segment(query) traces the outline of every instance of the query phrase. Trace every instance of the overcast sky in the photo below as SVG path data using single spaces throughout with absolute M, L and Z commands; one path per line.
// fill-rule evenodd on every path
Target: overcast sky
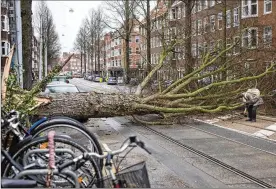
M 98 6 L 104 2 L 102 1 L 88 1 L 90 0 L 84 1 L 86 0 L 80 1 L 82 0 L 76 1 L 65 1 L 48 0 L 50 1 L 46 1 L 52 13 L 54 18 L 54 22 L 56 26 L 57 31 L 59 35 L 60 42 L 62 46 L 62 52 L 69 52 L 73 51 L 73 45 L 78 31 L 83 19 L 88 15 L 90 9 L 95 8 L 96 10 Z M 33 11 L 35 14 L 35 8 L 38 1 L 33 1 Z M 152 1 L 150 6 L 154 6 L 154 2 L 156 1 Z M 73 9 L 73 13 L 68 12 L 71 9 Z
M 103 2 L 101 1 L 47 1 L 47 3 L 53 15 L 56 27 L 62 47 L 62 52 L 67 51 L 65 52 L 72 51 L 73 49 L 73 44 L 77 33 L 82 21 L 86 16 L 91 8 L 96 8 Z M 37 1 L 33 1 L 33 12 L 35 12 L 35 9 Z M 74 12 L 72 13 L 69 12 L 70 9 L 73 9 Z

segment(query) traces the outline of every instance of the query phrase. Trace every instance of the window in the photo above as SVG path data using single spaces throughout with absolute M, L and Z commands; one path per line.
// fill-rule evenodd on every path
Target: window
M 245 17 L 257 16 L 258 12 L 258 1 L 256 0 L 243 0 L 242 3 L 242 15 L 243 19 Z
M 177 13 L 177 18 L 180 19 L 181 17 L 181 11 L 182 13 L 181 8 L 182 7 L 176 7 L 178 8 Z
M 192 56 L 195 57 L 197 56 L 197 45 L 196 44 L 192 44 Z
M 208 29 L 208 17 L 205 17 L 203 21 L 203 28 L 204 26 L 203 30 L 204 28 L 204 33 L 207 33 Z
M 228 10 L 226 13 L 226 27 L 229 28 L 231 27 L 231 10 Z
M 223 42 L 220 38 L 217 42 L 217 47 L 216 47 L 218 51 L 224 50 L 223 49 Z
M 208 0 L 202 0 L 202 7 L 203 9 L 207 9 L 208 7 Z
M 2 16 L 1 17 L 1 27 L 3 31 L 9 31 L 9 25 L 8 16 L 4 15 Z
M 201 57 L 202 53 L 203 53 L 203 49 L 202 44 L 198 44 L 197 51 L 197 56 L 200 57 Z
M 4 42 L 1 43 L 2 47 L 2 56 L 8 56 L 10 49 L 10 44 L 9 43 L 4 41 Z
M 240 36 L 239 38 L 238 36 L 234 38 L 234 43 L 233 46 L 234 44 L 233 51 L 234 56 L 235 55 L 240 53 Z
M 207 42 L 204 42 L 203 47 L 203 53 L 206 54 L 207 54 L 208 50 L 208 46 Z
M 257 46 L 257 29 L 255 28 L 249 28 L 251 29 L 246 29 L 243 34 L 242 45 L 243 47 L 248 48 L 256 48 Z
M 196 5 L 197 7 L 197 12 L 201 11 L 202 9 L 202 0 L 198 0 Z
M 215 30 L 215 15 L 211 15 L 210 18 L 210 23 L 211 31 L 214 32 Z
M 272 27 L 270 26 L 268 26 L 264 28 L 263 39 L 264 44 L 266 47 L 270 47 L 272 44 Z
M 210 0 L 210 7 L 216 6 L 215 5 L 215 0 Z
M 233 27 L 239 26 L 239 8 L 237 7 L 238 8 L 234 8 L 233 15 Z
M 197 34 L 197 23 L 195 20 L 192 24 L 192 30 L 193 36 L 196 36 Z
M 272 12 L 272 0 L 264 0 L 264 14 L 268 14 Z
M 231 40 L 232 39 L 228 38 L 226 40 L 226 49 L 230 48 L 231 46 Z M 231 56 L 232 52 L 232 49 L 230 49 L 226 52 L 227 56 Z
M 222 14 L 223 13 L 218 13 L 217 20 L 218 18 L 218 29 L 221 30 L 222 30 L 223 23 Z
M 197 27 L 198 33 L 198 35 L 201 35 L 202 33 L 202 20 L 198 20 L 197 23 L 197 25 L 198 29 Z
M 172 8 L 171 13 L 171 19 L 176 19 L 177 13 L 176 12 L 176 8 Z
M 210 43 L 210 52 L 213 53 L 215 52 L 215 43 L 216 42 L 212 41 Z

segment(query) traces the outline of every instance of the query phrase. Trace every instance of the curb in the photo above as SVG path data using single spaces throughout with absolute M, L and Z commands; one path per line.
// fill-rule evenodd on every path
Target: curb
M 260 137 L 253 134 L 238 130 L 230 128 L 225 127 L 217 124 L 211 123 L 209 123 L 203 120 L 197 119 L 193 119 L 193 120 L 207 124 L 217 127 L 229 130 L 240 133 L 241 134 L 249 136 L 255 138 L 259 139 L 266 140 L 269 142 L 271 142 L 275 143 L 276 141 L 276 140 L 271 139 L 267 138 Z
M 257 118 L 258 118 L 269 121 L 276 122 L 276 118 L 272 117 L 262 116 L 257 116 Z

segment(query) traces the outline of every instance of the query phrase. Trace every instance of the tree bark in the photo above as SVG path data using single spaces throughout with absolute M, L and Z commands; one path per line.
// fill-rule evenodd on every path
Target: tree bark
M 137 96 L 133 95 L 123 94 L 110 94 L 88 93 L 71 93 L 69 94 L 64 94 L 52 95 L 50 96 L 51 100 L 50 104 L 39 107 L 37 115 L 42 116 L 50 116 L 63 115 L 71 117 L 77 119 L 84 119 L 92 117 L 94 118 L 99 117 L 109 117 L 129 115 L 136 114 L 143 114 L 150 113 L 150 111 L 141 109 L 135 106 L 141 101 Z
M 126 33 L 125 40 L 125 78 L 126 84 L 128 84 L 130 79 L 129 76 L 129 68 L 130 56 L 129 52 L 130 48 L 129 43 L 131 35 L 130 26 L 130 13 L 129 0 L 125 0 L 125 19 L 126 17 L 125 24 L 125 35 Z
M 147 71 L 146 76 L 149 72 L 150 74 L 151 68 L 151 57 L 150 59 L 151 55 L 151 25 L 150 10 L 150 0 L 147 0 L 147 16 L 146 14 L 147 26 L 146 30 L 147 32 Z
M 192 48 L 192 34 L 196 31 L 192 31 L 192 19 L 191 14 L 192 16 L 192 10 L 195 2 L 192 0 L 193 1 L 187 0 L 189 1 L 185 1 L 185 35 L 186 39 L 185 46 L 185 73 L 188 74 L 192 72 L 193 71 L 194 61 L 191 50 Z
M 23 88 L 28 90 L 31 89 L 32 85 L 32 32 L 32 0 L 23 0 L 25 1 L 21 1 L 21 7 L 22 27 L 22 40 L 23 58 Z

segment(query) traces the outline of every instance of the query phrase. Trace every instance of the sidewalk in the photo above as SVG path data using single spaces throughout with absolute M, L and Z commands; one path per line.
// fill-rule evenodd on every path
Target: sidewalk
M 258 137 L 274 140 L 276 140 L 276 117 L 258 116 L 257 117 L 257 122 L 249 122 L 244 120 L 248 119 L 246 117 L 229 115 L 224 115 L 226 116 L 218 116 L 214 118 L 211 119 L 206 117 L 200 117 L 196 119 L 196 120 L 217 126 L 226 128 L 240 132 Z

